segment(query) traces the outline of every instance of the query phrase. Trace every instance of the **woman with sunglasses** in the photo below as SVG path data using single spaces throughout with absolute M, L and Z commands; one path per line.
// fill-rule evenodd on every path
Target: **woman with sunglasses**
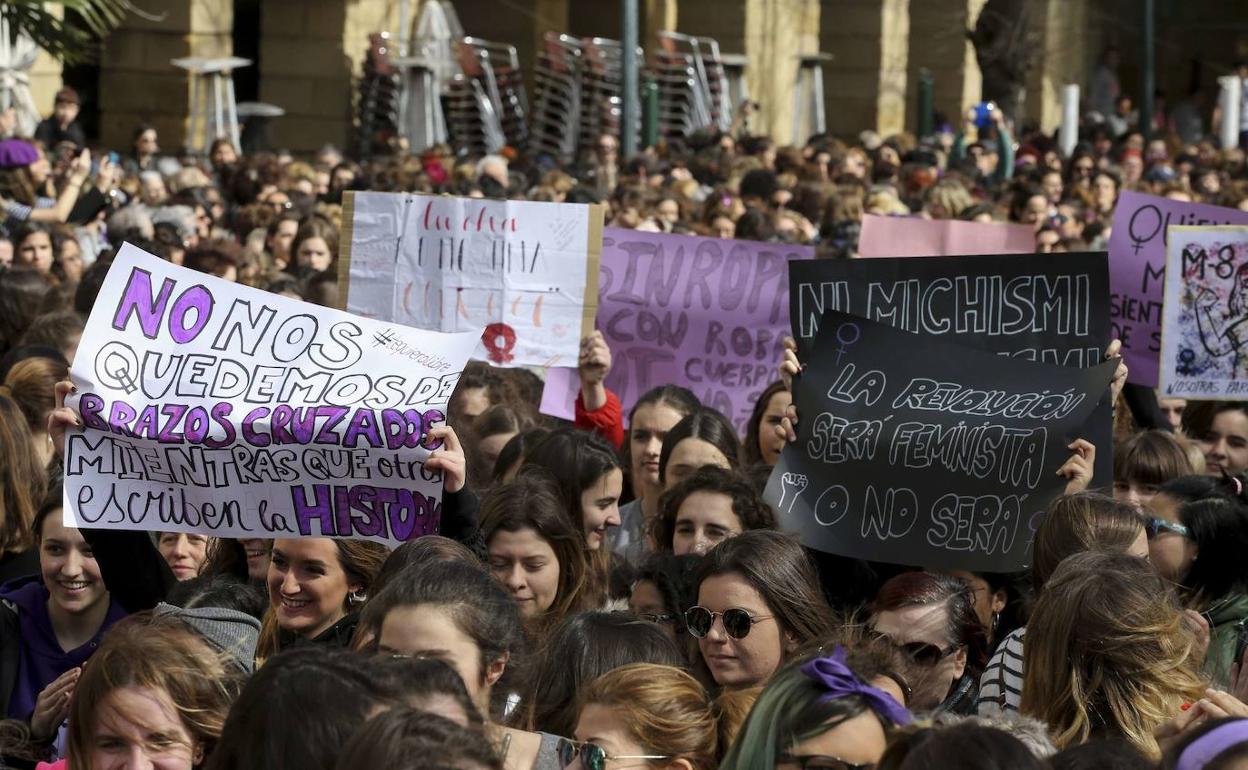
M 685 770 L 713 770 L 717 764 L 721 747 L 715 707 L 702 685 L 694 678 L 678 668 L 649 664 L 636 664 L 618 668 L 596 679 L 581 692 L 574 740 L 561 739 L 559 747 L 560 767 L 575 770 L 606 770 L 610 768 L 631 766 Z
M 910 724 L 913 717 L 891 695 L 866 683 L 847 665 L 845 648 L 837 646 L 830 655 L 796 661 L 780 670 L 763 690 L 720 766 L 721 770 L 871 770 L 884 754 L 889 734 L 894 727 Z
M 800 545 L 791 535 L 772 530 L 753 530 L 722 542 L 707 554 L 697 576 L 697 605 L 686 610 L 685 621 L 690 634 L 697 638 L 700 652 L 716 683 L 724 689 L 747 688 L 765 683 L 793 652 L 812 640 L 828 637 L 832 631 L 831 612 L 819 587 L 817 573 Z
M 1200 613 L 1209 622 L 1210 640 L 1203 669 L 1219 687 L 1231 685 L 1232 665 L 1241 662 L 1234 659 L 1239 626 L 1248 618 L 1248 576 L 1242 565 L 1243 554 L 1248 553 L 1248 500 L 1245 476 L 1231 477 L 1188 476 L 1164 484 L 1150 502 L 1148 524 L 1150 560 L 1161 575 L 1178 586 L 1180 597 L 1187 608 Z
M 1060 497 L 1048 507 L 1034 538 L 1031 574 L 1033 590 L 1038 595 L 1042 594 L 1048 580 L 1062 560 L 1074 554 L 1095 550 L 1127 553 L 1139 559 L 1148 559 L 1149 546 L 1142 520 L 1133 507 L 1104 495 L 1092 493 L 1077 493 Z M 1023 687 L 1024 626 L 1006 635 L 997 647 L 981 677 L 976 710 L 982 716 L 1006 711 L 1018 711 Z
M 951 712 L 961 714 L 973 713 L 978 687 L 978 679 L 988 658 L 987 635 L 976 613 L 973 593 L 965 582 L 949 575 L 929 572 L 906 572 L 889 579 L 880 589 L 870 607 L 869 629 L 871 634 L 889 642 L 926 673 L 920 681 L 912 683 L 914 692 L 910 707 L 917 710 L 933 709 L 936 713 Z

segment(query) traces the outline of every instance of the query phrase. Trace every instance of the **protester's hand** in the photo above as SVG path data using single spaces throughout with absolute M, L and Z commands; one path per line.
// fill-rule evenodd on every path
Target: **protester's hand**
M 779 375 L 786 389 L 792 391 L 792 379 L 804 369 L 797 356 L 797 344 L 794 338 L 786 336 L 782 342 L 784 351 L 779 369 Z
M 1115 404 L 1127 381 L 1129 370 L 1125 362 L 1125 358 L 1121 358 L 1122 343 L 1118 339 L 1114 339 L 1107 348 L 1105 354 L 1105 359 L 1110 360 L 1119 356 L 1118 365 L 1110 385 L 1111 405 Z
M 56 383 L 54 390 L 54 400 L 55 406 L 48 418 L 47 431 L 57 456 L 64 456 L 66 429 L 83 429 L 82 419 L 74 409 L 65 406 L 65 397 L 77 390 L 70 381 L 66 380 Z
M 1196 704 L 1198 703 L 1188 704 L 1173 717 L 1161 723 L 1154 729 L 1153 734 L 1163 753 L 1176 743 L 1187 731 L 1207 720 L 1209 716 Z
M 96 185 L 101 192 L 107 193 L 117 186 L 117 176 L 119 172 L 118 166 L 114 164 L 108 154 L 104 154 L 100 157 L 96 179 Z
M 31 736 L 37 739 L 44 740 L 54 737 L 59 726 L 68 716 L 70 702 L 81 672 L 80 666 L 67 671 L 42 690 L 37 697 L 30 724 Z
M 1057 471 L 1057 475 L 1064 477 L 1068 480 L 1065 490 L 1065 494 L 1072 494 L 1086 490 L 1092 481 L 1093 469 L 1095 464 L 1096 450 L 1094 445 L 1084 439 L 1080 438 L 1069 444 L 1067 448 L 1072 450 L 1072 454 L 1063 466 Z
M 91 169 L 91 155 L 89 149 L 83 149 L 81 153 L 75 157 L 71 163 L 69 176 L 71 181 L 76 181 L 80 183 L 88 177 Z
M 1210 628 L 1208 620 L 1200 613 L 1191 609 L 1186 609 L 1183 613 L 1184 623 L 1192 633 L 1194 644 L 1192 654 L 1196 660 L 1201 661 L 1205 659 L 1210 641 Z
M 581 340 L 578 361 L 578 370 L 580 378 L 583 384 L 601 384 L 609 372 L 612 364 L 612 356 L 610 348 L 600 330 L 595 330 Z
M 1248 717 L 1248 705 L 1229 693 L 1220 690 L 1210 689 L 1206 691 L 1206 697 L 1194 704 L 1193 708 L 1199 707 L 1210 719 L 1220 719 L 1229 717 L 1242 718 Z
M 1232 685 L 1231 692 L 1235 697 L 1241 701 L 1248 702 L 1248 650 L 1247 648 L 1241 660 L 1236 662 L 1232 666 Z
M 464 451 L 454 430 L 448 425 L 442 424 L 428 431 L 428 439 L 442 439 L 442 445 L 437 450 L 433 451 L 425 462 L 425 467 L 442 471 L 445 492 L 456 493 L 463 489 L 466 484 L 466 459 Z
M 779 425 L 773 427 L 776 436 L 786 442 L 791 443 L 797 441 L 796 426 L 798 422 L 798 415 L 796 407 L 793 403 L 786 409 Z

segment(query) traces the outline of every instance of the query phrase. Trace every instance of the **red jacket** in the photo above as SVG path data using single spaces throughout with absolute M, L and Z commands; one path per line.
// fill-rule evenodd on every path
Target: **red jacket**
M 580 393 L 576 396 L 574 425 L 579 428 L 587 429 L 600 435 L 618 449 L 622 448 L 624 440 L 623 412 L 620 400 L 612 391 L 606 389 L 607 400 L 603 406 L 593 411 L 586 410 Z

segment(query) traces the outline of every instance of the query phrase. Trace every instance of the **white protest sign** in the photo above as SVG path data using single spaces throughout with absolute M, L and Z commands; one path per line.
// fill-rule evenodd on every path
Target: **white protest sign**
M 445 419 L 446 404 L 480 332 L 444 334 L 355 317 L 174 266 L 127 244 L 114 261 L 91 313 L 71 374 L 78 393 L 68 401 L 79 410 L 85 429 L 69 433 L 66 444 L 64 514 L 66 525 L 110 529 L 186 532 L 248 538 L 315 536 L 361 537 L 395 543 L 438 531 L 443 479 L 423 463 L 441 443 L 427 432 Z
M 1160 391 L 1170 398 L 1248 401 L 1248 226 L 1170 226 L 1167 241 L 1159 378 Z
M 346 194 L 343 221 L 348 231 L 338 270 L 347 312 L 419 328 L 451 332 L 485 329 L 475 357 L 502 366 L 570 366 L 577 362 L 580 337 L 593 329 L 602 238 L 602 206 L 363 192 Z

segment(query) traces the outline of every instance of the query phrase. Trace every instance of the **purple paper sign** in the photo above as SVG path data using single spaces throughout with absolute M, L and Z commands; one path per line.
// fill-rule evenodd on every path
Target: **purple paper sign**
M 777 378 L 783 337 L 790 334 L 788 319 L 788 260 L 813 258 L 813 248 L 798 245 L 716 239 L 605 228 L 603 240 L 597 322 L 612 351 L 613 365 L 605 385 L 618 395 L 627 413 L 639 396 L 654 386 L 670 383 L 689 387 L 707 406 L 719 409 L 743 432 L 758 394 Z M 549 369 L 541 411 L 569 419 L 579 383 L 574 369 Z
M 1186 225 L 1248 225 L 1248 212 L 1203 204 L 1185 202 L 1133 192 L 1123 192 L 1119 197 L 1113 220 L 1109 251 L 1112 331 L 1115 337 L 1123 342 L 1123 355 L 1130 370 L 1129 382 L 1155 388 L 1158 380 L 1167 235 L 1167 227 Z

